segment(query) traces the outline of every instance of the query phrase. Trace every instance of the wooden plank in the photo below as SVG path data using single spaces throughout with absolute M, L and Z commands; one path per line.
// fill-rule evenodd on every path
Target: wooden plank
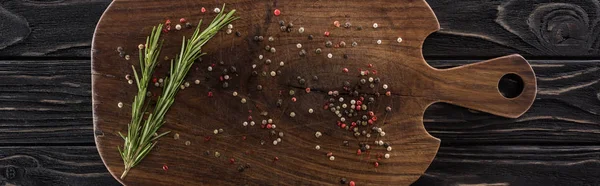
M 513 186 L 524 185 L 597 185 L 600 181 L 594 173 L 600 171 L 600 163 L 597 159 L 600 154 L 600 146 L 492 146 L 462 146 L 447 147 L 442 145 L 435 159 L 424 175 L 413 186 L 427 185 L 468 185 L 483 184 L 499 186 L 509 185 Z M 30 147 L 17 146 L 13 147 L 0 147 L 0 172 L 5 183 L 16 185 L 100 185 L 104 186 L 119 185 L 117 181 L 109 175 L 94 147 L 88 146 L 62 146 Z M 177 165 L 170 165 L 170 168 L 176 169 Z M 158 165 L 155 169 L 162 169 Z
M 494 144 L 500 143 L 596 143 L 600 141 L 599 135 L 600 85 L 600 72 L 600 61 L 541 61 L 535 60 L 531 62 L 538 78 L 539 92 L 531 110 L 519 119 L 509 119 L 471 111 L 466 109 L 444 104 L 435 104 L 428 109 L 425 116 L 425 127 L 432 135 L 442 139 L 442 143 Z M 63 143 L 93 143 L 91 104 L 89 60 L 55 60 L 53 61 L 0 61 L 0 127 L 0 144 Z M 434 66 L 444 68 L 472 62 L 459 60 L 437 60 L 428 62 Z
M 563 56 L 596 57 L 600 56 L 600 26 L 598 22 L 600 18 L 597 13 L 600 7 L 598 1 L 585 0 L 581 1 L 538 1 L 502 0 L 458 1 L 452 0 L 427 0 L 436 14 L 442 29 L 429 37 L 426 41 L 424 47 L 424 54 L 429 57 L 440 56 L 472 57 L 477 56 L 498 56 L 515 53 L 519 53 L 525 56 Z
M 461 185 L 468 186 L 495 186 L 564 185 L 598 185 L 600 181 L 596 174 L 600 169 L 600 163 L 598 159 L 600 152 L 600 146 L 539 146 L 535 145 L 525 146 L 478 146 L 446 147 L 442 145 L 435 159 L 427 171 L 413 186 L 428 186 L 432 185 L 449 186 Z
M 0 141 L 4 144 L 49 143 L 82 143 L 93 144 L 91 101 L 91 84 L 89 60 L 59 60 L 57 61 L 0 61 L 0 128 Z
M 425 41 L 424 52 L 425 57 L 476 57 L 487 58 L 516 53 L 526 56 L 542 57 L 547 56 L 568 56 L 584 58 L 600 57 L 600 42 L 597 12 L 599 8 L 597 1 L 578 1 L 546 3 L 542 7 L 537 1 L 497 0 L 467 1 L 439 0 L 427 0 L 436 14 L 442 29 L 432 35 Z M 74 0 L 53 2 L 39 1 L 4 1 L 0 3 L 0 18 L 5 24 L 0 25 L 0 57 L 21 56 L 49 56 L 88 57 L 95 25 L 111 0 L 80 1 Z M 535 20 L 546 24 L 527 25 L 529 15 L 551 15 L 549 16 L 534 16 Z M 565 19 L 561 20 L 560 14 L 551 13 L 565 10 Z M 579 16 L 584 12 L 589 16 Z M 548 28 L 553 28 L 548 31 L 541 32 Z
M 106 170 L 94 146 L 56 146 L 38 147 L 14 146 L 12 147 L 0 147 L 0 166 L 2 183 L 6 185 L 80 185 L 99 186 L 118 185 L 118 183 Z
M 2 24 L 0 24 L 0 57 L 15 56 L 42 56 L 47 57 L 51 56 L 70 57 L 89 57 L 92 38 L 95 26 L 104 11 L 111 1 L 109 0 L 100 0 L 80 1 L 76 0 L 56 1 L 14 1 L 2 1 L 0 4 L 0 20 L 2 20 Z

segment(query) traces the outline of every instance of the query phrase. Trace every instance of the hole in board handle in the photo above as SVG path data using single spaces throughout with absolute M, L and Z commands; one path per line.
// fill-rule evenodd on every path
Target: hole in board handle
M 498 89 L 501 94 L 506 98 L 515 98 L 517 97 L 523 92 L 524 88 L 524 83 L 522 78 L 516 74 L 512 73 L 503 76 L 500 80 L 498 84 Z

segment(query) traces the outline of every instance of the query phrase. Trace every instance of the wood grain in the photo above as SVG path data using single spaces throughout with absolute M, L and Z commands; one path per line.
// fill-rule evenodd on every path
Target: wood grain
M 94 186 L 117 185 L 118 183 L 106 171 L 102 163 L 98 154 L 93 146 L 56 146 L 40 147 L 14 146 L 12 147 L 0 147 L 0 182 L 4 185 L 49 185 L 53 186 L 64 185 L 89 185 Z
M 551 3 L 547 3 L 546 8 L 535 9 L 541 2 L 529 0 L 525 1 L 511 0 L 486 0 L 475 3 L 469 1 L 433 0 L 428 1 L 439 20 L 442 29 L 428 37 L 424 44 L 424 56 L 430 58 L 434 58 L 448 56 L 465 58 L 482 57 L 488 58 L 517 53 L 527 57 L 569 56 L 589 59 L 599 56 L 598 18 L 595 12 L 599 9 L 598 2 L 593 0 L 571 1 L 558 1 Z M 3 8 L 0 15 L 9 24 L 3 24 L 0 30 L 0 57 L 28 56 L 89 57 L 94 26 L 97 22 L 105 8 L 110 4 L 111 0 L 77 1 L 73 0 L 59 1 L 21 1 L 12 0 L 0 2 Z M 524 25 L 529 15 L 551 15 L 544 18 L 535 17 L 538 22 L 544 22 L 549 24 Z M 554 12 L 566 12 L 564 21 L 551 12 L 545 11 L 549 7 L 553 8 Z M 540 32 L 545 28 L 554 28 L 546 32 Z M 586 17 L 580 13 L 585 13 L 592 16 Z
M 118 179 L 125 184 L 259 184 L 337 184 L 343 176 L 362 185 L 381 184 L 406 185 L 416 180 L 434 158 L 440 141 L 430 136 L 423 127 L 422 120 L 424 110 L 434 102 L 447 102 L 503 116 L 517 118 L 532 105 L 536 90 L 535 76 L 527 61 L 518 55 L 507 56 L 475 64 L 442 70 L 432 68 L 426 64 L 421 53 L 422 43 L 426 36 L 439 28 L 436 19 L 425 1 L 406 1 L 384 1 L 368 3 L 380 6 L 366 11 L 357 11 L 367 3 L 360 1 L 347 2 L 346 6 L 340 7 L 331 2 L 307 1 L 282 2 L 262 1 L 234 1 L 222 2 L 237 10 L 241 19 L 234 24 L 241 37 L 222 33 L 203 48 L 209 53 L 189 77 L 188 82 L 205 77 L 200 86 L 193 86 L 181 92 L 162 129 L 184 135 L 190 145 L 167 138 L 140 164 L 124 179 Z M 100 154 L 111 173 L 116 177 L 123 171 L 122 162 L 115 148 L 123 143 L 117 132 L 124 132 L 130 117 L 127 106 L 123 109 L 115 108 L 116 103 L 130 99 L 133 86 L 125 84 L 122 78 L 131 64 L 114 53 L 116 46 L 137 46 L 147 34 L 150 26 L 167 17 L 185 17 L 191 21 L 196 17 L 210 17 L 211 13 L 200 13 L 197 7 L 209 6 L 200 2 L 185 1 L 177 3 L 168 2 L 114 1 L 99 22 L 94 38 L 92 64 L 93 92 L 96 141 Z M 365 98 L 374 97 L 363 110 L 374 111 L 380 120 L 375 126 L 381 127 L 388 135 L 371 132 L 371 126 L 357 127 L 377 137 L 353 137 L 353 133 L 334 125 L 338 119 L 322 108 L 321 100 L 334 99 L 327 104 L 359 99 L 359 94 Z M 523 92 L 515 98 L 508 99 L 499 94 L 498 83 L 503 76 L 512 73 L 521 77 L 524 84 Z M 273 119 L 278 129 L 270 130 L 239 126 L 249 115 L 258 118 Z M 366 68 L 368 63 L 374 66 L 373 76 L 382 78 L 369 88 L 359 82 L 357 69 Z M 359 42 L 361 46 L 324 48 L 323 52 L 330 56 L 312 52 L 329 40 Z M 274 70 L 281 71 L 277 77 L 268 77 L 269 70 L 275 73 L 272 65 L 257 56 L 264 54 L 268 60 L 283 61 L 288 64 Z M 393 146 L 390 159 L 381 159 L 386 150 L 372 143 L 372 139 L 382 139 Z M 312 93 L 299 93 L 293 96 L 299 100 L 276 105 L 278 98 L 291 99 L 280 92 L 301 91 L 309 87 Z M 154 11 L 152 15 L 135 17 L 136 24 L 122 23 L 123 18 L 149 10 Z M 291 34 L 279 30 L 278 19 L 296 24 Z M 336 28 L 330 23 L 337 19 L 345 19 L 355 25 L 351 28 Z M 373 147 L 364 156 L 356 155 L 359 143 L 369 144 Z M 166 44 L 163 55 L 175 54 L 178 49 L 176 44 Z M 285 133 L 283 145 L 269 144 L 279 133 Z M 213 67 L 221 74 L 203 70 L 205 65 L 219 62 L 223 65 Z M 276 37 L 276 41 L 252 41 L 256 35 Z M 166 176 L 156 164 L 172 164 Z M 253 63 L 259 63 L 258 74 L 265 74 L 258 77 L 251 75 Z M 328 96 L 327 90 L 342 90 L 342 97 Z M 234 168 L 251 163 L 252 168 L 241 173 Z M 247 109 L 269 113 L 267 117 L 247 113 Z M 208 151 L 218 151 L 224 158 L 198 153 Z M 277 7 L 285 13 L 277 18 L 271 13 Z M 265 45 L 276 48 L 279 52 L 264 52 Z M 164 37 L 169 40 L 182 35 L 174 32 Z M 305 27 L 307 33 L 296 33 L 296 27 Z M 212 134 L 213 129 L 226 130 L 225 134 Z M 233 76 L 234 80 L 218 80 L 224 75 Z M 215 94 L 215 98 L 197 95 L 210 92 Z M 342 68 L 352 68 L 350 75 L 341 72 Z M 332 32 L 330 37 L 321 36 L 323 30 Z M 316 108 L 317 114 L 308 115 L 309 108 Z M 326 156 L 328 152 L 335 154 L 335 162 Z M 298 55 L 300 48 L 308 50 L 306 55 Z M 379 28 L 368 28 L 375 22 L 379 22 Z M 315 75 L 319 75 L 319 80 L 305 80 Z M 394 41 L 399 35 L 404 39 L 401 43 Z M 240 93 L 239 97 L 231 96 L 232 90 Z M 321 130 L 325 137 L 313 137 Z M 341 145 L 344 140 L 349 141 L 349 148 Z M 187 15 L 173 15 L 174 12 L 186 12 Z M 314 149 L 316 144 L 322 146 L 323 151 Z M 248 99 L 248 103 L 240 103 L 240 99 Z M 310 34 L 314 35 L 314 40 L 306 38 Z M 207 136 L 213 140 L 203 142 Z M 236 67 L 235 72 L 225 71 Z M 384 114 L 386 105 L 391 108 Z M 342 85 L 348 90 L 343 92 Z
M 413 185 L 417 186 L 424 185 L 439 185 L 443 186 L 460 185 L 485 185 L 489 186 L 524 185 L 596 185 L 600 182 L 592 172 L 600 171 L 598 160 L 600 150 L 598 146 L 562 146 L 558 145 L 550 146 L 527 145 L 491 146 L 467 146 L 441 147 L 434 161 L 426 173 Z
M 531 60 L 532 66 L 536 73 L 539 90 L 537 94 L 536 100 L 529 111 L 519 118 L 515 119 L 509 119 L 444 104 L 434 104 L 425 112 L 425 125 L 428 132 L 434 136 L 440 138 L 447 145 L 484 144 L 488 145 L 501 144 L 597 144 L 597 140 L 600 103 L 598 96 L 600 88 L 600 74 L 596 72 L 600 67 L 599 61 L 568 61 L 546 60 Z M 439 68 L 446 68 L 464 64 L 469 64 L 475 61 L 463 60 L 448 61 L 442 60 L 430 60 L 430 64 Z
M 474 146 L 450 147 L 442 146 L 427 172 L 412 185 L 445 185 L 476 184 L 517 185 L 529 185 L 536 183 L 547 185 L 566 185 L 570 184 L 583 185 L 598 183 L 596 176 L 587 172 L 600 169 L 597 157 L 600 150 L 598 146 L 540 146 L 530 145 L 522 146 L 518 145 L 502 146 L 488 145 L 482 146 L 472 145 Z M 76 146 L 72 147 L 62 146 L 30 147 L 20 146 L 0 147 L 0 178 L 3 184 L 24 185 L 100 185 L 104 186 L 121 185 L 109 175 L 102 163 L 95 147 L 89 146 Z
M 600 67 L 600 61 L 530 60 L 537 77 L 539 91 L 536 99 L 529 112 L 516 119 L 509 119 L 446 104 L 434 104 L 427 109 L 424 116 L 425 127 L 430 134 L 441 139 L 443 144 L 506 144 L 537 143 L 550 144 L 554 143 L 585 144 L 598 143 L 598 118 L 600 86 L 600 74 L 596 73 Z M 4 129 L 0 131 L 0 144 L 93 144 L 93 133 L 91 109 L 91 82 L 88 70 L 91 61 L 79 60 L 29 60 L 27 61 L 0 61 L 0 81 L 5 88 L 0 89 L 2 108 L 0 112 L 0 123 Z M 428 63 L 434 67 L 443 69 L 477 62 L 470 60 L 429 60 Z
M 2 20 L 2 24 L 0 24 L 0 57 L 48 57 L 52 56 L 69 57 L 89 57 L 92 36 L 96 23 L 111 0 L 97 0 L 85 1 L 71 0 L 49 1 L 28 1 L 8 0 L 0 2 L 0 20 Z
M 441 25 L 441 30 L 433 35 L 425 41 L 424 53 L 430 56 L 448 56 L 465 57 L 506 55 L 514 53 L 518 53 L 527 56 L 577 56 L 592 59 L 600 54 L 600 18 L 597 12 L 600 7 L 599 2 L 594 0 L 564 1 L 510 0 L 483 0 L 476 3 L 470 1 L 432 0 L 428 2 L 438 17 Z
M 525 54 L 533 65 L 541 91 L 529 112 L 524 115 L 527 119 L 508 119 L 445 104 L 435 104 L 429 107 L 424 117 L 426 128 L 432 135 L 441 139 L 442 143 L 436 159 L 415 185 L 451 185 L 468 184 L 529 185 L 536 183 L 547 185 L 590 185 L 599 182 L 593 173 L 597 167 L 595 153 L 599 152 L 593 145 L 598 143 L 598 107 L 600 99 L 597 70 L 600 65 L 594 58 L 598 55 L 587 55 L 588 48 L 582 47 L 572 47 L 548 52 L 527 43 L 540 42 L 537 38 L 521 38 L 513 36 L 495 22 L 498 7 L 508 0 L 465 1 L 427 0 L 440 20 L 441 30 L 426 39 L 423 53 L 433 67 L 443 68 L 472 63 L 477 61 L 460 59 L 483 59 L 515 53 Z M 11 82 L 7 85 L 0 83 L 1 105 L 21 109 L 0 111 L 2 129 L 0 133 L 1 157 L 11 156 L 29 148 L 43 148 L 47 151 L 65 152 L 65 148 L 54 145 L 92 144 L 91 103 L 90 86 L 89 75 L 82 77 L 81 73 L 90 74 L 87 70 L 76 73 L 75 69 L 89 69 L 89 54 L 94 26 L 110 0 L 91 1 L 1 1 L 0 6 L 11 14 L 25 19 L 28 23 L 12 22 L 0 30 L 0 43 L 11 41 L 12 37 L 22 35 L 20 25 L 32 25 L 30 37 L 0 50 L 2 65 L 0 82 Z M 101 179 L 71 179 L 67 185 L 118 185 L 108 173 Z M 77 152 L 89 151 L 90 161 L 78 159 L 72 161 L 79 163 L 100 162 L 95 147 L 77 148 Z M 567 32 L 573 35 L 589 31 L 580 31 L 582 27 L 556 27 L 555 33 Z M 529 12 L 521 10 L 539 4 L 524 0 L 523 6 L 506 9 L 512 12 Z M 80 166 L 62 161 L 54 163 L 55 167 L 62 167 L 69 170 L 78 170 Z M 40 178 L 48 180 L 66 180 L 63 174 L 46 174 Z M 53 73 L 65 69 L 70 73 L 64 73 L 65 78 L 48 78 Z M 597 11 L 597 6 L 578 5 L 588 12 Z M 509 22 L 522 22 L 514 14 L 505 19 Z M 66 86 L 61 83 L 76 80 L 79 87 Z M 104 165 L 93 164 L 98 173 L 105 171 Z M 593 1 L 563 1 L 567 4 L 579 4 Z M 61 46 L 75 45 L 79 46 L 55 52 Z M 73 92 L 79 96 L 63 96 L 65 92 Z M 39 97 L 56 101 L 52 104 L 43 101 Z M 25 56 L 40 57 L 6 61 L 8 59 L 20 59 Z M 34 112 L 26 109 L 30 107 L 43 109 Z M 69 21 L 81 17 L 87 18 L 76 22 Z M 29 88 L 11 91 L 22 85 Z M 41 147 L 25 147 L 17 145 L 38 145 Z M 39 51 L 49 51 L 48 58 Z M 18 165 L 22 161 L 15 161 L 7 164 Z M 571 163 L 555 163 L 555 159 Z M 531 32 L 525 28 L 516 32 Z M 2 14 L 3 23 L 9 21 Z M 31 151 L 33 157 L 40 151 Z M 67 60 L 75 57 L 82 61 Z M 27 77 L 14 74 L 27 73 Z M 555 147 L 556 151 L 543 151 Z M 490 39 L 501 36 L 500 40 Z M 447 153 L 452 153 L 450 161 Z M 530 149 L 526 153 L 521 149 Z M 44 174 L 38 171 L 34 174 Z M 60 24 L 53 21 L 60 20 Z
M 37 60 L 26 60 L 22 61 L 0 61 L 0 117 L 0 144 L 10 144 L 14 145 L 25 144 L 62 144 L 93 145 L 93 137 L 91 107 L 91 84 L 89 60 L 55 60 L 51 61 Z

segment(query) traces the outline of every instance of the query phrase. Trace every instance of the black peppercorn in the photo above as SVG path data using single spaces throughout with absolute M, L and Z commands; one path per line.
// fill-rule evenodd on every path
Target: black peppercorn
M 345 178 L 341 178 L 340 180 L 340 184 L 346 184 L 347 183 L 347 179 Z

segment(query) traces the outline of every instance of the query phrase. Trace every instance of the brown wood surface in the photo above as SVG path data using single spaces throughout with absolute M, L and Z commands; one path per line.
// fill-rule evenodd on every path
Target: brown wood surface
M 328 2 L 318 1 L 233 1 L 217 2 L 177 1 L 116 1 L 111 4 L 98 25 L 92 48 L 92 77 L 95 135 L 98 149 L 104 162 L 113 176 L 118 177 L 124 169 L 116 148 L 124 143 L 116 132 L 125 132 L 130 116 L 130 103 L 135 92 L 135 86 L 127 84 L 124 76 L 131 73 L 130 65 L 137 65 L 137 45 L 144 41 L 152 26 L 170 19 L 176 22 L 182 16 L 195 23 L 202 18 L 209 20 L 214 16 L 213 9 L 227 3 L 227 10 L 236 9 L 241 19 L 234 22 L 234 31 L 241 32 L 241 37 L 222 32 L 203 49 L 209 54 L 196 64 L 187 79 L 192 85 L 180 92 L 175 105 L 168 114 L 167 123 L 161 130 L 179 134 L 180 138 L 164 137 L 150 155 L 120 182 L 133 185 L 156 184 L 170 185 L 209 184 L 219 185 L 260 184 L 320 185 L 337 184 L 342 177 L 355 181 L 358 185 L 385 184 L 406 185 L 415 181 L 427 168 L 436 154 L 440 141 L 426 133 L 423 124 L 423 114 L 429 105 L 436 102 L 446 102 L 502 116 L 514 118 L 519 116 L 531 106 L 536 92 L 536 81 L 532 69 L 522 57 L 514 55 L 465 66 L 441 70 L 432 68 L 424 61 L 421 50 L 424 40 L 430 33 L 440 29 L 435 16 L 427 4 L 421 0 L 391 1 L 367 1 Z M 376 101 L 367 105 L 380 118 L 375 125 L 384 129 L 387 136 L 357 137 L 335 125 L 338 117 L 323 108 L 329 90 L 340 90 L 346 101 L 359 98 L 342 90 L 345 81 L 352 82 L 352 86 L 366 98 L 373 97 Z M 523 78 L 524 88 L 520 96 L 511 99 L 503 98 L 497 87 L 501 77 L 511 72 Z M 373 90 L 367 85 L 359 86 L 358 69 L 369 69 L 366 64 L 373 64 L 381 81 Z M 162 55 L 173 57 L 177 52 L 181 36 L 190 34 L 191 30 L 165 33 L 166 43 Z M 285 134 L 281 143 L 275 146 L 271 142 L 278 137 L 271 136 L 270 130 L 260 128 L 260 120 L 272 118 L 277 126 L 274 130 Z M 375 139 L 382 139 L 393 147 L 390 159 L 377 160 L 375 153 L 386 153 L 384 148 L 372 144 Z M 237 73 L 230 73 L 229 88 L 223 88 L 218 76 L 235 65 Z M 279 31 L 279 19 L 294 23 L 294 30 L 290 33 Z M 371 154 L 355 155 L 361 141 L 372 145 Z M 120 58 L 115 49 L 121 45 L 133 56 L 131 61 Z M 324 43 L 328 40 L 335 42 L 345 41 L 348 46 L 337 48 L 325 48 Z M 332 25 L 334 20 L 353 23 L 351 28 L 337 28 Z M 251 114 L 258 125 L 245 127 L 241 124 Z M 307 52 L 307 56 L 299 56 L 296 43 L 301 43 Z M 167 69 L 167 62 L 162 62 L 163 66 L 158 70 L 157 77 L 163 77 Z M 207 66 L 221 61 L 226 65 L 216 65 L 213 72 L 206 71 Z M 264 50 L 265 44 L 277 48 L 277 53 L 269 53 Z M 297 103 L 290 100 L 289 90 L 296 90 Z M 251 64 L 257 64 L 259 76 L 252 76 Z M 386 96 L 381 84 L 388 84 L 392 96 Z M 278 70 L 282 72 L 274 77 L 260 75 Z M 265 36 L 265 42 L 252 41 L 255 35 Z M 274 8 L 282 10 L 282 16 L 271 16 Z M 214 135 L 211 131 L 223 128 L 225 133 Z M 313 136 L 317 130 L 325 134 L 318 139 Z M 280 97 L 284 101 L 280 109 L 275 104 Z M 331 151 L 336 158 L 332 161 L 325 155 Z M 320 55 L 313 52 L 318 46 L 324 50 Z M 307 79 L 305 84 L 299 83 L 297 76 Z M 251 165 L 241 173 L 237 167 Z M 274 64 L 264 65 L 265 59 L 271 59 Z M 307 31 L 301 34 L 296 31 L 303 26 Z M 324 30 L 332 33 L 330 37 L 323 37 Z M 370 27 L 375 21 L 380 25 L 377 29 Z M 401 43 L 395 42 L 399 35 L 405 40 Z M 124 102 L 126 107 L 118 108 L 117 102 Z M 161 170 L 164 163 L 170 167 L 168 171 Z M 386 114 L 384 109 L 391 105 L 392 111 Z M 266 41 L 270 35 L 277 39 L 272 42 Z M 193 85 L 195 79 L 202 80 L 200 85 Z M 207 13 L 200 13 L 200 7 L 206 7 Z M 351 41 L 357 41 L 359 46 L 351 47 Z M 285 67 L 278 67 L 279 61 L 285 61 Z M 248 99 L 248 104 L 239 103 L 242 98 Z M 308 114 L 308 108 L 314 108 L 315 114 Z M 206 96 L 210 90 L 215 94 L 212 98 Z M 327 53 L 333 53 L 333 59 L 326 58 Z M 239 92 L 238 98 L 231 95 L 233 91 Z M 218 151 L 222 155 L 217 158 L 212 154 Z M 348 68 L 350 73 L 343 73 L 341 68 Z M 312 89 L 311 94 L 303 91 L 308 87 Z M 306 39 L 309 34 L 314 35 L 314 40 Z M 341 145 L 344 140 L 349 141 L 349 146 Z M 295 118 L 289 117 L 290 112 L 296 112 Z M 260 112 L 268 112 L 268 116 L 260 116 Z M 377 39 L 383 40 L 381 46 L 376 43 Z M 320 145 L 322 150 L 316 150 L 314 145 Z M 265 55 L 263 60 L 259 60 L 258 55 Z M 257 85 L 263 86 L 263 90 L 257 90 Z M 371 126 L 360 128 L 370 131 Z M 380 163 L 379 167 L 373 166 L 376 161 Z M 316 74 L 320 80 L 311 79 Z M 261 139 L 267 143 L 261 146 Z

